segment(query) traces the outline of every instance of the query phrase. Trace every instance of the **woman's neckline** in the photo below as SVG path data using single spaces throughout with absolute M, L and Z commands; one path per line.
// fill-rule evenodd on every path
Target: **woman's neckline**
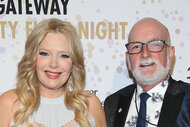
M 65 102 L 64 101 L 64 94 L 56 98 L 50 98 L 42 96 L 41 97 L 41 103 L 52 104 L 56 104 Z

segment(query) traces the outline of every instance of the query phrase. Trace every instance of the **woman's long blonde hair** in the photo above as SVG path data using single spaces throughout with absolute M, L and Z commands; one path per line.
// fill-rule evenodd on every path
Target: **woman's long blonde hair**
M 75 110 L 75 119 L 79 124 L 80 126 L 84 127 L 88 127 L 90 126 L 89 122 L 87 118 L 88 112 L 88 102 L 85 95 L 80 91 L 84 90 L 85 84 L 85 76 L 86 78 L 85 72 L 83 52 L 83 48 L 76 30 L 69 22 L 65 22 L 61 20 L 57 19 L 48 19 L 42 21 L 36 26 L 28 37 L 25 47 L 25 52 L 23 57 L 18 65 L 17 83 L 16 92 L 18 97 L 18 101 L 20 102 L 23 107 L 16 112 L 14 116 L 14 122 L 16 127 L 23 124 L 27 125 L 28 127 L 33 126 L 29 122 L 29 118 L 38 108 L 40 104 L 40 95 L 38 87 L 38 83 L 39 81 L 36 72 L 36 61 L 38 50 L 38 46 L 49 32 L 60 33 L 64 34 L 68 38 L 69 42 L 70 49 L 69 50 L 71 59 L 73 64 L 72 67 L 72 71 L 69 80 L 72 79 L 73 87 L 73 91 L 71 92 L 68 91 L 68 87 L 69 81 L 64 85 L 65 99 L 64 101 L 67 106 Z

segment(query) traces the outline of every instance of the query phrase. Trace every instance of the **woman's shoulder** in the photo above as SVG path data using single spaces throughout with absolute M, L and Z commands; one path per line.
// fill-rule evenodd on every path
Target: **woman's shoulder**
M 15 89 L 11 89 L 13 90 L 9 90 L 1 95 L 0 96 L 0 103 L 8 105 L 13 103 L 17 98 L 16 91 Z
M 17 99 L 16 90 L 14 89 L 10 90 L 9 90 L 1 95 L 0 96 L 0 103 L 7 104 L 8 105 L 12 103 Z
M 88 101 L 89 105 L 89 109 L 94 107 L 95 106 L 102 107 L 101 104 L 100 100 L 99 99 L 96 95 L 92 93 L 87 91 L 83 91 L 83 95 L 85 95 Z
M 1 113 L 0 118 L 0 123 L 2 123 L 4 125 L 8 125 L 12 119 L 12 118 L 14 114 L 18 108 L 19 107 L 19 103 L 15 101 L 17 100 L 17 98 L 16 91 L 14 90 L 10 90 L 6 92 L 1 95 L 0 96 L 0 115 Z
M 6 92 L 1 95 L 0 96 L 0 109 L 11 109 L 9 110 L 14 111 L 14 109 L 19 107 L 19 102 L 17 102 L 15 101 L 19 98 L 17 98 L 16 90 L 15 89 L 11 89 L 13 90 L 10 90 Z

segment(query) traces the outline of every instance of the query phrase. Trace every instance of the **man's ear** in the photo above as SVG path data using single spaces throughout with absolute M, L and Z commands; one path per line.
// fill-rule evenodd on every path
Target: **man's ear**
M 125 53 L 126 63 L 127 67 L 130 72 L 131 70 L 131 66 L 129 57 L 129 53 L 127 52 Z
M 174 63 L 175 55 L 175 50 L 174 46 L 170 46 L 169 49 L 169 56 L 170 54 L 169 58 L 170 62 L 170 67 L 172 67 Z

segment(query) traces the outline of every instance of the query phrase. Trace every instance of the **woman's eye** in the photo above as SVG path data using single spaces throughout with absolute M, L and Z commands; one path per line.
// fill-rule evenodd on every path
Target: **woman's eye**
M 40 52 L 39 54 L 43 56 L 48 56 L 48 53 L 46 52 Z
M 62 53 L 61 58 L 69 58 L 69 56 L 65 54 L 63 54 Z

